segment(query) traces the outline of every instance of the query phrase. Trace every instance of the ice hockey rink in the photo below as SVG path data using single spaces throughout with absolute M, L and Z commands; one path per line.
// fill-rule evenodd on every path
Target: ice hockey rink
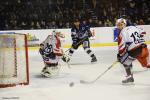
M 118 63 L 103 76 L 93 84 L 81 84 L 79 80 L 83 80 L 90 81 L 94 79 L 103 72 L 115 61 L 116 61 L 117 47 L 115 46 L 110 46 L 108 47 L 104 47 L 92 48 L 93 51 L 96 55 L 98 59 L 98 62 L 94 64 L 90 64 L 90 57 L 84 52 L 82 48 L 79 48 L 74 54 L 70 62 L 70 67 L 72 68 L 68 68 L 67 64 L 61 61 L 60 65 L 60 70 L 59 75 L 52 78 L 47 78 L 41 77 L 40 73 L 44 65 L 42 61 L 42 59 L 39 53 L 38 54 L 38 49 L 29 49 L 29 60 L 30 80 L 30 84 L 27 86 L 20 86 L 0 89 L 0 100 L 17 100 L 15 99 L 22 100 L 150 100 L 150 70 L 145 69 L 141 67 L 139 63 L 136 61 L 132 64 L 134 65 L 133 69 L 135 81 L 135 85 L 122 85 L 121 82 L 125 75 L 125 73 L 123 67 Z M 74 86 L 70 88 L 69 83 L 74 82 Z

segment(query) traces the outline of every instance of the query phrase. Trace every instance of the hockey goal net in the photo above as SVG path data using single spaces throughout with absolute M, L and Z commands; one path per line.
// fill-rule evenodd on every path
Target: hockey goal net
M 0 34 L 0 88 L 16 86 L 17 85 L 25 85 L 29 84 L 29 80 L 28 63 L 28 59 L 27 42 L 27 38 L 25 34 Z

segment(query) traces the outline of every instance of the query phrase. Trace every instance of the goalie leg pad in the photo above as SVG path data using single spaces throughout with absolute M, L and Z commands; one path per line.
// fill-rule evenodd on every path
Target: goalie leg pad
M 63 55 L 62 60 L 65 62 L 69 62 L 70 61 L 70 57 L 65 55 Z
M 71 57 L 73 54 L 75 50 L 74 48 L 70 48 L 69 53 L 67 55 L 65 52 L 62 58 L 63 61 L 65 62 L 69 62 Z
M 49 77 L 49 78 L 53 76 L 58 75 L 59 72 L 58 63 L 56 64 L 48 64 L 47 66 L 47 63 L 45 67 L 47 68 L 43 68 L 42 72 L 41 73 L 43 76 L 48 77 Z

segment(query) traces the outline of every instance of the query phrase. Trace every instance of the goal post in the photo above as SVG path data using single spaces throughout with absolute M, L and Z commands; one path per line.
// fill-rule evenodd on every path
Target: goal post
M 27 36 L 24 34 L 17 34 L 1 33 L 0 36 L 0 88 L 16 86 L 17 85 L 28 85 L 29 83 L 29 72 L 28 55 L 27 40 Z

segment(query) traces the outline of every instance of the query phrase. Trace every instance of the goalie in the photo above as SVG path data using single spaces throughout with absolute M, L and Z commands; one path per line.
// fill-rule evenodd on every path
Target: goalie
M 64 37 L 61 33 L 56 31 L 55 29 L 52 33 L 52 35 L 50 35 L 40 44 L 40 48 L 39 51 L 42 56 L 45 66 L 42 71 L 41 74 L 46 77 L 50 77 L 58 74 L 59 71 L 58 66 L 58 62 L 62 55 L 63 55 L 63 50 L 62 52 L 61 46 L 60 37 L 64 38 Z

